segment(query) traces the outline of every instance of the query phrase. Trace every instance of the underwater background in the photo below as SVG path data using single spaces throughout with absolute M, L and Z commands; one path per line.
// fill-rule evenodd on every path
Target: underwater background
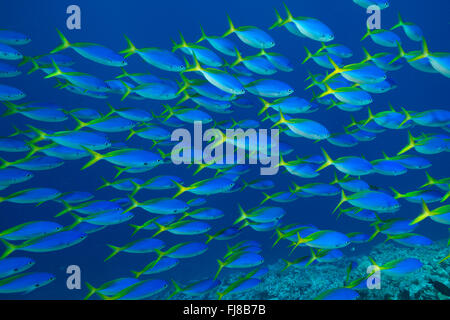
M 82 1 L 35 1 L 0 1 L 0 28 L 23 32 L 33 38 L 30 43 L 19 48 L 24 55 L 33 56 L 48 53 L 60 43 L 56 27 L 72 42 L 92 42 L 101 44 L 118 52 L 126 48 L 125 34 L 139 47 L 172 48 L 171 38 L 178 43 L 180 30 L 187 42 L 195 42 L 200 36 L 200 23 L 208 35 L 222 35 L 227 29 L 227 13 L 237 26 L 256 26 L 266 31 L 275 21 L 274 7 L 285 16 L 281 1 L 257 0 L 197 1 Z M 433 291 L 427 283 L 432 275 L 449 286 L 449 263 L 436 263 L 447 254 L 448 227 L 426 218 L 414 232 L 428 237 L 437 242 L 432 248 L 411 249 L 394 243 L 384 245 L 385 236 L 379 236 L 366 244 L 353 244 L 341 249 L 344 254 L 342 261 L 311 266 L 307 269 L 293 267 L 285 272 L 279 272 L 281 258 L 290 260 L 310 253 L 307 247 L 298 247 L 292 256 L 285 240 L 272 249 L 274 231 L 258 232 L 246 227 L 238 238 L 226 241 L 210 241 L 207 253 L 181 261 L 177 267 L 153 277 L 183 284 L 215 276 L 217 260 L 226 253 L 226 244 L 234 244 L 242 240 L 255 240 L 261 243 L 265 266 L 270 266 L 267 280 L 245 295 L 229 296 L 236 299 L 312 299 L 324 290 L 342 285 L 348 261 L 364 261 L 367 265 L 359 269 L 363 276 L 369 262 L 365 257 L 371 253 L 381 263 L 407 256 L 419 258 L 426 266 L 406 279 L 383 282 L 381 290 L 364 298 L 436 299 L 437 295 L 399 295 L 399 281 L 407 292 L 410 286 L 424 286 Z M 154 258 L 155 254 L 138 254 L 120 253 L 107 262 L 102 261 L 112 252 L 106 244 L 122 245 L 132 241 L 130 223 L 141 224 L 148 220 L 148 213 L 135 208 L 133 220 L 90 234 L 83 242 L 63 250 L 45 253 L 22 252 L 13 254 L 33 258 L 37 263 L 31 270 L 53 273 L 57 278 L 52 283 L 27 294 L 0 294 L 0 299 L 82 299 L 87 293 L 85 281 L 95 286 L 120 277 L 132 277 L 131 270 L 139 270 Z M 325 0 L 313 1 L 285 0 L 294 16 L 316 17 L 328 25 L 335 34 L 334 42 L 344 44 L 353 50 L 354 56 L 347 61 L 358 62 L 364 58 L 362 45 L 371 53 L 386 51 L 397 53 L 397 49 L 380 47 L 369 39 L 359 41 L 365 33 L 368 14 L 351 0 L 339 1 Z M 374 101 L 370 106 L 373 113 L 387 110 L 389 102 L 399 111 L 401 106 L 408 110 L 448 109 L 450 80 L 438 73 L 424 73 L 406 65 L 400 70 L 388 73 L 398 85 L 393 91 L 373 95 Z M 117 171 L 104 160 L 85 170 L 79 170 L 88 160 L 66 161 L 60 168 L 37 172 L 33 179 L 1 191 L 1 196 L 27 188 L 40 187 L 56 188 L 62 192 L 89 191 L 102 200 L 126 197 L 126 193 L 110 188 L 95 191 L 102 183 L 101 176 L 111 182 Z M 71 109 L 81 107 L 93 108 L 108 113 L 107 101 L 116 107 L 131 107 L 162 112 L 162 101 L 148 100 L 120 100 L 120 95 L 113 95 L 106 101 L 75 94 L 54 88 L 54 79 L 45 80 L 39 71 L 27 76 L 25 71 L 21 76 L 0 80 L 4 84 L 19 88 L 27 94 L 26 101 L 48 101 Z M 449 31 L 450 2 L 446 1 L 393 1 L 381 13 L 381 27 L 387 29 L 397 23 L 397 13 L 421 27 L 431 51 L 450 52 Z M 282 218 L 283 224 L 300 223 L 345 233 L 360 232 L 371 235 L 374 230 L 368 223 L 342 216 L 338 219 L 330 214 L 340 200 L 338 196 L 301 198 L 289 203 L 269 204 L 282 207 L 288 213 Z M 407 130 L 387 130 L 368 142 L 361 142 L 354 148 L 341 148 L 328 143 L 284 136 L 280 139 L 296 149 L 289 157 L 321 154 L 321 146 L 335 159 L 346 155 L 363 156 L 369 160 L 382 158 L 383 151 L 389 155 L 395 155 L 408 141 Z M 311 61 L 301 64 L 306 55 L 304 45 L 313 53 L 321 47 L 319 42 L 293 36 L 282 27 L 268 31 L 276 42 L 274 51 L 285 55 L 295 67 L 293 72 L 280 72 L 270 77 L 284 81 L 294 87 L 295 95 L 308 100 L 312 98 L 312 90 L 305 90 L 308 71 L 319 74 L 323 69 Z M 0 225 L 2 230 L 31 220 L 49 220 L 68 226 L 74 221 L 70 215 L 52 218 L 64 208 L 60 202 L 48 201 L 37 207 L 31 204 L 0 203 Z M 208 196 L 206 206 L 222 209 L 226 215 L 219 220 L 211 221 L 211 233 L 232 224 L 239 215 L 238 204 L 246 208 L 256 207 L 264 198 L 261 191 L 247 188 L 242 191 Z M 367 175 L 363 179 L 371 185 L 386 188 L 393 187 L 400 192 L 414 191 L 426 181 L 425 170 L 409 170 L 402 176 Z M 367 119 L 366 107 L 354 114 L 334 108 L 328 110 L 322 104 L 318 111 L 304 116 L 323 123 L 330 132 L 339 132 L 351 122 L 351 114 L 356 120 Z M 299 185 L 318 181 L 328 183 L 333 180 L 333 169 L 323 170 L 317 179 L 302 179 L 281 171 L 275 176 L 259 177 L 259 165 L 255 165 L 245 179 L 267 178 L 276 182 L 269 194 L 287 190 L 294 180 Z M 213 177 L 213 171 L 205 169 L 193 176 L 195 168 L 169 164 L 136 176 L 144 180 L 156 175 L 175 175 L 190 183 Z M 50 130 L 65 130 L 76 125 L 72 120 L 61 123 L 40 123 L 17 114 L 0 119 L 0 136 L 9 136 L 13 131 L 13 125 L 23 129 L 28 124 Z M 99 65 L 66 49 L 65 53 L 74 59 L 77 70 L 94 74 L 101 79 L 114 79 L 121 69 Z M 426 170 L 433 177 L 443 178 L 450 174 L 448 152 L 425 156 L 433 165 Z M 213 114 L 215 120 L 259 119 L 260 102 L 255 99 L 255 106 L 249 109 L 235 108 L 232 114 Z M 150 67 L 135 55 L 127 59 L 127 69 L 136 72 L 149 72 L 157 76 L 174 78 L 172 74 Z M 82 15 L 81 30 L 66 30 L 66 8 L 73 4 L 79 5 Z M 82 290 L 69 290 L 66 286 L 66 267 L 77 264 L 81 268 Z M 414 218 L 421 213 L 421 205 L 401 200 L 401 208 L 394 217 Z M 184 241 L 205 241 L 205 235 L 179 236 L 166 232 L 157 237 L 171 245 Z M 172 197 L 174 190 L 143 190 L 139 198 Z M 398 29 L 405 51 L 421 50 L 421 44 L 407 39 L 403 31 Z M 224 283 L 230 283 L 242 269 L 224 269 L 218 278 Z M 257 50 L 240 43 L 236 35 L 231 35 L 232 40 L 237 43 L 243 56 L 256 54 Z M 412 134 L 443 132 L 440 128 L 415 127 Z M 135 138 L 130 145 L 149 150 L 152 142 Z M 128 133 L 107 134 L 113 142 L 125 142 Z M 169 288 L 152 298 L 163 298 L 173 289 Z M 141 230 L 138 237 L 151 236 L 152 232 Z M 214 291 L 199 298 L 216 299 Z M 181 198 L 188 200 L 197 196 L 185 193 Z M 2 153 L 2 157 L 11 160 L 13 155 Z M 120 178 L 133 176 L 124 172 Z M 262 126 L 269 128 L 267 120 Z M 174 298 L 188 298 L 181 295 Z

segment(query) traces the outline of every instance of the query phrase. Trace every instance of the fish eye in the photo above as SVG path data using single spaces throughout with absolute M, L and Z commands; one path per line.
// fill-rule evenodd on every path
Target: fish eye
M 19 271 L 18 267 L 17 269 L 16 267 L 13 271 L 15 272 Z
M 38 287 L 40 286 L 40 284 L 36 284 L 33 286 Z

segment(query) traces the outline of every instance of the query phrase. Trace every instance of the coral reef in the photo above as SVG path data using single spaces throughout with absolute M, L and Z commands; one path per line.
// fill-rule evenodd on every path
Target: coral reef
M 380 289 L 357 289 L 360 296 L 356 299 L 367 300 L 439 300 L 450 299 L 448 292 L 450 285 L 450 260 L 439 264 L 440 260 L 449 253 L 444 239 L 430 246 L 417 248 L 402 247 L 393 243 L 384 243 L 374 246 L 368 254 L 345 257 L 335 262 L 314 264 L 307 267 L 292 266 L 282 272 L 285 264 L 281 261 L 269 266 L 269 272 L 262 278 L 262 282 L 256 287 L 246 292 L 236 293 L 231 293 L 223 299 L 262 300 L 306 300 L 313 299 L 322 292 L 333 288 L 342 287 L 347 273 L 346 269 L 351 262 L 356 262 L 357 267 L 350 272 L 351 281 L 367 274 L 367 267 L 371 264 L 367 256 L 371 257 L 380 265 L 391 260 L 410 257 L 418 258 L 423 264 L 421 270 L 399 277 L 395 277 L 381 273 Z M 201 296 L 194 297 L 198 299 L 217 299 L 216 291 L 222 291 L 231 283 L 247 272 L 235 272 L 228 278 L 223 279 L 218 289 Z M 181 294 L 176 299 L 193 299 L 191 297 Z

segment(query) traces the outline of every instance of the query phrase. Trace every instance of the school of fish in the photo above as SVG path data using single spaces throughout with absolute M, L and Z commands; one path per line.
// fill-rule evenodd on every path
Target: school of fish
M 17 31 L 0 29 L 0 100 L 5 109 L 1 121 L 12 133 L 0 139 L 0 207 L 3 202 L 40 205 L 50 201 L 59 203 L 61 211 L 18 225 L 0 225 L 0 241 L 4 247 L 0 253 L 0 294 L 27 293 L 52 283 L 56 275 L 39 271 L 39 261 L 26 257 L 29 252 L 42 254 L 62 250 L 90 240 L 90 235 L 121 223 L 130 233 L 129 243 L 118 243 L 111 239 L 102 244 L 112 250 L 105 263 L 119 254 L 144 254 L 149 257 L 147 265 L 129 265 L 129 277 L 119 277 L 103 284 L 87 278 L 85 300 L 94 297 L 108 300 L 145 299 L 166 291 L 168 297 L 176 299 L 180 293 L 194 298 L 211 291 L 220 299 L 229 294 L 252 290 L 269 270 L 264 264 L 264 250 L 259 242 L 251 239 L 252 234 L 262 232 L 273 237 L 272 255 L 280 245 L 291 247 L 290 256 L 282 256 L 285 268 L 337 261 L 343 257 L 342 248 L 372 241 L 375 237 L 384 237 L 402 246 L 419 247 L 432 245 L 432 239 L 414 232 L 420 222 L 428 218 L 445 227 L 450 225 L 450 177 L 432 176 L 425 170 L 433 165 L 426 156 L 450 151 L 450 110 L 430 109 L 419 112 L 390 105 L 382 112 L 372 113 L 373 96 L 394 90 L 397 85 L 390 75 L 402 67 L 450 78 L 450 53 L 430 51 L 420 26 L 398 17 L 398 23 L 389 29 L 367 29 L 361 43 L 372 41 L 380 47 L 380 53 L 369 53 L 364 47 L 365 59 L 351 62 L 352 48 L 334 42 L 335 34 L 324 22 L 312 17 L 295 17 L 285 4 L 283 10 L 275 10 L 276 21 L 266 30 L 253 26 L 240 26 L 228 16 L 228 28 L 223 35 L 207 35 L 202 27 L 200 39 L 188 43 L 181 33 L 172 48 L 162 49 L 134 43 L 132 35 L 125 36 L 126 48 L 118 53 L 97 43 L 74 43 L 58 30 L 61 43 L 49 52 L 32 55 L 26 53 L 26 45 L 32 39 Z M 252 166 L 246 164 L 199 164 L 188 182 L 178 176 L 158 174 L 159 167 L 175 166 L 170 159 L 173 129 L 191 126 L 196 121 L 215 128 L 278 128 L 280 132 L 280 173 L 292 177 L 290 186 L 276 186 L 276 176 L 248 176 Z M 308 224 L 299 214 L 297 223 L 285 224 L 282 217 L 297 214 L 283 209 L 283 204 L 309 197 L 329 197 L 337 206 L 328 218 L 333 219 L 342 215 L 365 222 L 373 228 L 373 235 L 360 232 L 346 233 Z M 33 177 L 72 162 L 96 175 L 92 167 L 104 166 L 115 172 L 110 179 L 98 176 L 99 184 L 89 191 L 61 190 L 33 184 Z M 66 108 L 46 101 L 34 102 L 26 94 L 26 89 L 8 85 L 8 78 L 40 73 L 42 81 L 53 81 L 56 89 L 91 98 L 95 107 Z M 216 255 L 217 271 L 206 279 L 186 279 L 186 283 L 177 283 L 163 274 L 174 268 L 183 269 L 183 261 L 204 254 L 214 240 L 226 243 L 227 250 Z M 378 133 L 404 134 L 405 142 L 396 153 L 369 160 L 352 151 L 352 147 L 376 138 Z M 399 176 L 413 170 L 423 170 L 423 185 L 399 191 L 393 186 L 372 186 L 364 180 L 367 175 Z M 350 264 L 344 286 L 323 292 L 315 299 L 355 299 L 371 274 L 354 275 Z M 274 50 L 276 44 L 272 34 L 288 32 L 305 47 L 304 61 L 292 62 Z M 331 107 L 349 113 L 349 121 L 342 132 L 330 132 L 323 123 L 308 118 L 308 114 Z M 421 269 L 423 263 L 416 258 L 394 259 L 382 265 L 370 257 L 372 264 L 388 274 L 399 276 Z M 225 193 L 242 192 L 247 189 L 260 190 L 261 203 L 232 203 L 226 208 L 215 208 L 212 199 Z M 117 70 L 117 78 L 108 80 L 74 69 L 74 56 Z M 273 77 L 277 72 L 291 72 L 300 68 L 307 78 L 305 88 L 296 88 Z M 321 153 L 304 156 L 294 145 L 300 139 L 319 143 Z M 219 292 L 223 268 L 247 273 Z M 409 219 L 395 217 L 405 200 L 417 204 Z M 143 62 L 150 73 L 136 73 L 126 66 L 131 59 Z M 390 5 L 386 0 L 352 0 L 363 8 L 374 3 L 384 9 Z M 238 119 L 239 108 L 255 110 L 253 119 Z M 339 157 L 327 150 L 327 143 L 342 148 L 347 156 Z M 148 108 L 126 107 L 136 100 L 152 101 Z M 95 191 L 109 187 L 111 199 L 96 198 Z M 401 45 L 405 41 L 417 43 L 417 50 L 406 53 Z M 321 170 L 334 170 L 334 181 L 320 179 Z M 412 127 L 420 132 L 420 127 L 433 128 L 435 133 L 413 135 Z M 62 226 L 58 219 L 64 215 L 71 215 L 74 223 Z M 308 63 L 320 66 L 324 72 L 316 74 L 307 71 Z M 309 247 L 308 256 L 295 257 L 297 247 Z M 25 126 L 15 126 L 15 117 L 24 117 L 31 121 Z M 231 225 L 220 223 L 225 213 L 236 217 Z M 137 224 L 132 221 L 136 215 L 149 217 L 146 223 Z M 153 75 L 151 68 L 166 71 L 166 79 Z M 112 96 L 121 97 L 121 107 L 107 101 Z M 203 169 L 210 177 L 199 181 L 195 175 Z M 165 233 L 178 236 L 179 242 L 165 241 Z M 172 190 L 172 196 L 156 196 L 159 190 Z M 361 120 L 354 119 L 353 112 L 361 111 L 365 115 Z M 204 235 L 204 241 L 190 240 L 193 235 Z M 255 54 L 244 56 L 242 48 L 254 50 Z M 20 191 L 9 192 L 10 186 L 20 186 Z M 441 264 L 448 263 L 449 256 L 439 258 Z

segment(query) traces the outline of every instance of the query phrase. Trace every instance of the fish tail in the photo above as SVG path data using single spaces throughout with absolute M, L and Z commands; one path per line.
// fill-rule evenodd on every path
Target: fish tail
M 316 172 L 320 171 L 329 166 L 333 164 L 333 160 L 331 158 L 327 153 L 324 148 L 320 148 L 322 149 L 322 152 L 326 161 L 316 170 Z
M 108 261 L 110 259 L 119 253 L 122 249 L 123 248 L 119 247 L 107 244 L 107 246 L 113 250 L 113 251 L 109 256 L 104 259 L 104 262 Z
M 83 170 L 91 166 L 97 162 L 103 159 L 104 157 L 104 156 L 94 151 L 83 146 L 83 149 L 89 153 L 91 155 L 92 159 L 84 165 L 81 169 L 82 170 Z
M 54 60 L 53 58 L 52 60 L 52 64 L 55 70 L 54 72 L 50 73 L 43 78 L 46 79 L 47 79 L 63 75 L 64 74 L 60 69 L 59 67 Z
M 72 114 L 69 115 L 74 119 L 77 124 L 76 128 L 74 129 L 73 130 L 73 131 L 77 131 L 87 126 L 88 124 L 84 122 L 74 115 Z M 106 116 L 101 118 L 102 119 L 106 118 Z
M 372 57 L 365 47 L 362 47 L 365 57 L 363 61 L 366 62 L 364 61 L 368 61 L 372 60 Z
M 43 131 L 30 125 L 27 125 L 30 130 L 36 134 L 36 137 L 29 142 L 33 144 L 39 142 L 47 138 L 47 134 Z
M 231 34 L 235 32 L 236 30 L 236 28 L 235 28 L 231 19 L 229 15 L 227 15 L 227 19 L 229 27 L 229 28 L 222 36 L 222 38 L 226 37 Z
M 4 104 L 7 109 L 2 115 L 2 117 L 4 117 L 18 113 L 18 105 L 15 104 L 8 101 L 3 101 L 2 103 Z
M 178 95 L 180 94 L 190 87 L 191 85 L 189 81 L 184 74 L 180 74 L 181 78 L 182 78 L 183 84 L 178 91 L 177 94 Z
M 367 38 L 367 37 L 371 35 L 371 28 L 370 30 L 369 26 L 367 26 L 367 30 L 365 34 L 361 39 L 360 41 L 362 41 Z
M 38 146 L 35 144 L 31 142 L 26 142 L 27 145 L 30 149 L 28 153 L 26 154 L 25 159 L 29 159 L 30 158 L 36 153 L 46 149 L 50 147 L 53 144 L 51 144 L 44 146 Z
M 368 240 L 368 242 L 372 241 L 380 232 L 380 228 L 378 224 L 375 224 L 374 227 L 375 227 L 375 231 L 374 232 Z
M 374 118 L 374 116 L 372 112 L 370 107 L 367 108 L 368 112 L 368 116 L 367 120 L 363 123 L 364 126 L 371 122 Z
M 104 178 L 102 176 L 101 178 L 103 182 L 103 184 L 95 190 L 97 191 L 110 186 L 113 185 Z
M 128 167 L 124 167 L 124 168 L 116 166 L 113 167 L 118 171 L 114 177 L 114 179 L 116 179 L 124 172 L 129 169 Z
M 438 183 L 438 182 L 439 181 L 434 178 L 430 176 L 428 172 L 426 172 L 427 182 L 419 188 L 423 188 L 427 186 L 434 185 Z
M 132 234 L 130 235 L 133 236 L 143 227 L 141 226 L 136 225 L 132 224 L 130 224 L 128 225 L 134 229 Z
M 280 259 L 285 263 L 285 265 L 283 269 L 281 269 L 281 273 L 282 272 L 289 268 L 293 263 L 289 261 L 286 259 L 282 259 L 284 258 Z
M 309 266 L 311 264 L 317 259 L 317 255 L 315 251 L 314 252 L 313 248 L 310 247 L 311 255 L 310 259 L 309 260 L 306 264 L 305 267 Z
M 63 206 L 64 204 L 65 209 L 60 212 L 54 216 L 57 217 L 64 215 L 66 213 L 70 212 L 74 209 L 76 208 L 70 205 L 70 204 L 63 200 L 62 199 Z
M 207 37 L 202 26 L 200 24 L 201 34 L 201 38 L 200 36 L 199 40 L 196 41 L 195 44 L 199 43 L 207 39 Z
M 131 75 L 124 69 L 126 68 L 121 67 L 122 74 L 121 74 L 117 76 L 116 75 L 116 79 L 120 79 L 125 77 L 129 77 Z
M 196 167 L 198 168 L 194 171 L 193 176 L 197 174 L 209 165 L 207 164 L 200 164 Z
M 385 243 L 389 241 L 390 240 L 394 239 L 393 235 L 386 234 L 386 238 L 383 243 Z
M 33 66 L 27 73 L 27 75 L 29 75 L 38 70 L 42 69 L 33 57 L 28 57 L 30 62 L 31 62 Z
M 178 189 L 177 193 L 171 198 L 173 199 L 177 197 L 187 191 L 191 189 L 189 187 L 185 187 L 179 183 L 173 180 L 172 181 Z
M 223 296 L 227 295 L 226 294 L 226 292 L 219 292 L 215 293 L 218 295 L 218 300 L 222 300 Z
M 399 128 L 401 127 L 412 118 L 410 114 L 406 109 L 402 107 L 401 109 L 402 109 L 404 116 L 405 114 L 405 119 L 400 123 Z
M 337 176 L 336 169 L 334 172 L 334 178 L 332 182 L 330 182 L 330 185 L 332 185 L 340 182 Z
M 9 167 L 12 163 L 0 157 L 0 169 L 3 169 Z M 0 199 L 4 199 L 2 198 L 0 198 Z
M 218 259 L 217 262 L 219 266 L 219 267 L 215 275 L 214 280 L 216 280 L 221 271 L 225 265 L 225 263 Z
M 101 118 L 105 119 L 117 112 L 117 110 L 109 103 L 107 103 L 107 105 L 110 111 L 104 116 Z
M 283 21 L 283 20 L 280 15 L 277 9 L 275 9 L 276 20 L 269 28 L 269 30 L 271 30 L 277 27 L 280 27 L 282 25 Z
M 56 29 L 57 32 L 59 36 L 62 43 L 57 47 L 50 52 L 52 54 L 56 53 L 65 49 L 69 48 L 71 45 L 69 41 L 67 39 L 62 33 L 60 30 Z
M 278 121 L 273 124 L 271 128 L 273 128 L 280 125 L 281 124 L 288 123 L 288 120 L 286 120 L 280 108 L 279 111 L 279 119 L 280 117 L 279 121 Z
M 180 44 L 178 44 L 174 41 L 172 40 L 173 43 L 172 52 L 174 52 L 179 49 L 187 47 L 188 45 L 183 36 L 181 32 L 179 32 L 180 38 Z
M 268 194 L 264 192 L 261 193 L 263 194 L 265 198 L 261 201 L 260 205 L 264 204 L 266 202 L 272 198 L 271 195 Z
M 178 101 L 177 102 L 176 104 L 177 106 L 188 100 L 192 98 L 188 92 L 185 89 L 179 93 L 183 93 L 183 97 Z
M 124 36 L 127 42 L 128 48 L 120 52 L 120 54 L 125 54 L 124 58 L 127 58 L 132 55 L 138 52 L 138 50 L 131 41 L 125 34 Z
M 240 215 L 234 222 L 233 225 L 237 224 L 242 221 L 245 220 L 246 220 L 247 216 L 245 212 L 240 204 L 238 204 L 238 207 Z
M 168 296 L 167 300 L 171 299 L 174 296 L 183 291 L 182 290 L 182 289 L 172 278 L 171 281 L 173 285 L 175 290 Z
M 304 47 L 305 51 L 307 56 L 305 58 L 302 62 L 303 65 L 305 63 L 313 57 L 313 55 L 310 51 L 305 45 Z
M 380 267 L 378 265 L 372 257 L 368 256 L 369 261 L 373 264 L 371 265 L 377 266 L 375 267 Z
M 144 272 L 140 271 L 135 271 L 131 270 L 131 273 L 136 277 L 134 278 L 139 278 L 142 274 Z
M 22 60 L 21 61 L 18 65 L 18 66 L 22 66 L 30 62 L 31 62 L 32 57 L 28 56 L 23 56 Z
M 402 194 L 392 187 L 390 187 L 391 191 L 394 193 L 394 197 L 395 199 L 404 198 L 405 196 L 406 195 Z
M 165 109 L 163 113 L 161 113 L 162 116 L 162 114 L 167 112 L 168 114 L 164 119 L 164 121 L 166 121 L 174 115 L 174 112 L 170 105 L 166 104 L 163 104 L 164 109 Z
M 17 136 L 21 134 L 23 134 L 26 132 L 22 130 L 17 127 L 18 126 L 13 125 L 14 131 L 15 132 L 11 134 L 7 137 L 12 137 Z
M 398 23 L 392 27 L 391 26 L 390 30 L 394 30 L 398 28 L 403 26 L 404 24 L 404 23 L 400 14 L 399 12 L 398 14 Z
M 194 52 L 193 54 L 194 64 L 193 66 L 188 63 L 186 65 L 186 69 L 181 73 L 188 72 L 194 72 L 201 71 L 203 70 Z
M 321 82 L 323 83 L 327 83 L 326 82 L 337 74 L 342 72 L 342 70 L 336 63 L 329 54 L 328 57 L 327 55 L 329 61 L 333 67 L 334 69 L 334 71 L 333 71 L 327 75 L 326 76 Z
M 297 242 L 293 241 L 291 243 L 289 246 L 289 247 L 291 246 L 293 247 L 289 254 L 287 255 L 291 255 L 300 244 L 305 242 L 304 239 L 301 238 L 299 232 L 297 232 Z
M 441 202 L 443 202 L 447 200 L 450 196 L 450 191 L 448 191 L 442 198 L 440 201 Z
M 353 264 L 354 263 L 350 262 L 348 267 L 346 269 L 346 279 L 344 281 L 344 285 L 348 285 L 347 284 L 349 281 L 351 272 L 353 268 Z
M 205 236 L 207 237 L 207 241 L 206 239 L 205 243 L 206 244 L 213 240 L 215 237 L 214 235 L 205 234 Z
M 169 230 L 169 228 L 160 224 L 159 224 L 156 222 L 153 223 L 160 229 L 154 233 L 151 238 L 153 238 L 159 234 L 165 231 Z
M 396 61 L 405 56 L 405 52 L 401 45 L 401 43 L 397 41 L 397 46 L 398 52 L 399 52 L 397 56 L 392 59 L 389 63 L 390 64 L 394 63 Z
M 164 159 L 170 156 L 171 153 L 169 152 L 170 153 L 165 153 L 159 148 L 157 148 L 157 150 L 161 157 Z
M 425 58 L 429 55 L 429 51 L 427 43 L 424 37 L 422 37 L 422 53 L 413 58 L 407 61 L 410 62 L 411 62 L 419 60 Z
M 10 243 L 3 239 L 0 239 L 0 241 L 4 244 L 5 248 L 5 250 L 0 258 L 0 260 L 4 259 L 5 258 L 15 251 L 16 251 L 17 247 L 14 245 Z
M 344 192 L 343 188 L 341 191 L 341 199 L 337 206 L 335 208 L 332 213 L 334 213 L 344 202 L 348 201 L 348 199 Z
M 330 87 L 327 83 L 324 82 L 325 80 L 322 81 L 325 83 L 323 83 L 326 88 L 326 90 L 319 95 L 318 96 L 317 98 L 321 98 L 331 94 L 334 94 L 336 91 Z
M 289 22 L 293 20 L 293 16 L 286 4 L 284 1 L 283 4 L 287 17 L 285 20 L 285 24 L 287 22 Z
M 87 288 L 88 288 L 89 292 L 83 300 L 88 300 L 91 296 L 97 292 L 97 289 L 88 283 L 87 282 L 85 283 Z
M 126 92 L 123 95 L 121 99 L 121 101 L 125 100 L 132 91 L 133 89 L 125 82 L 121 80 L 119 80 L 125 87 L 126 88 Z
M 277 238 L 272 246 L 272 248 L 281 240 L 286 236 L 277 228 L 276 231 Z
M 243 186 L 242 187 L 241 191 L 242 191 L 250 185 L 249 182 L 245 181 L 247 180 L 242 179 Z
M 129 207 L 123 212 L 126 213 L 138 207 L 139 207 L 140 203 L 135 199 L 134 199 L 132 195 L 128 195 L 128 199 L 129 199 L 131 203 L 130 207 Z
M 132 193 L 131 194 L 132 198 L 144 185 L 145 187 L 145 184 L 141 185 L 132 180 L 131 181 L 132 185 L 133 183 L 134 188 Z
M 235 50 L 236 56 L 236 60 L 229 66 L 232 67 L 233 67 L 244 61 L 244 60 L 241 54 L 237 48 L 236 46 Z
M 67 230 L 71 230 L 72 229 L 84 221 L 84 219 L 79 216 L 78 215 L 74 213 L 70 213 L 70 214 L 74 219 L 74 223 L 67 228 Z
M 399 155 L 400 155 L 415 147 L 415 142 L 414 138 L 411 133 L 412 132 L 408 131 L 408 144 L 396 154 Z
M 136 131 L 132 128 L 131 127 L 129 135 L 127 136 L 126 141 L 127 141 L 136 134 Z

